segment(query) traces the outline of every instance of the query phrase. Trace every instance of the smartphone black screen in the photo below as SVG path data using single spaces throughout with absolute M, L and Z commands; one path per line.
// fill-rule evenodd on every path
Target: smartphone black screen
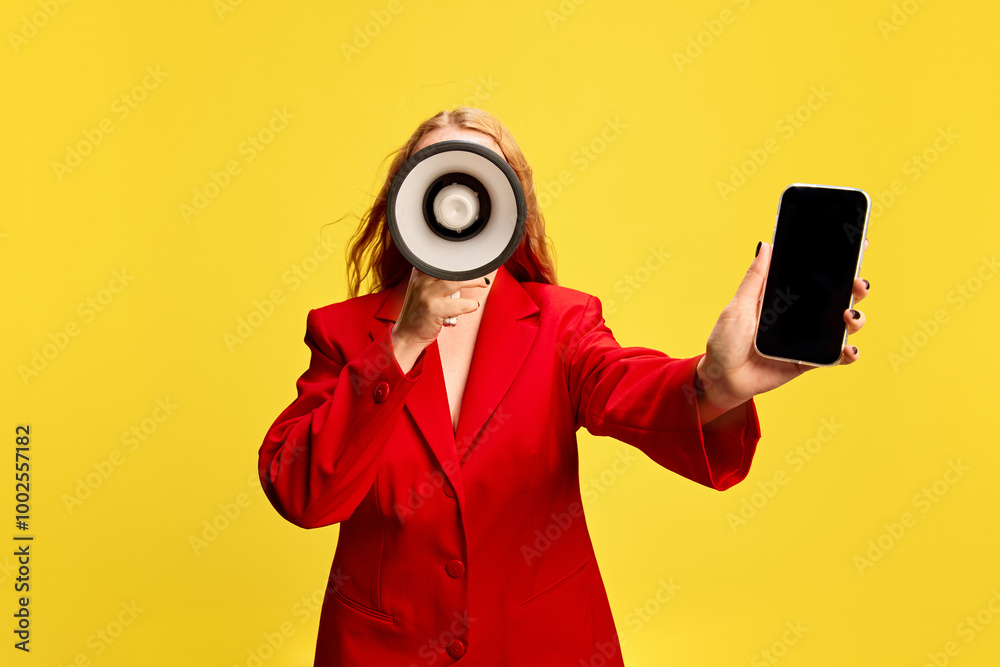
M 857 270 L 868 219 L 869 199 L 862 190 L 816 186 L 794 185 L 786 189 L 781 198 L 772 246 L 772 252 L 761 307 L 756 337 L 756 347 L 762 355 L 828 366 L 839 361 L 847 331 L 842 312 L 851 306 L 853 283 Z

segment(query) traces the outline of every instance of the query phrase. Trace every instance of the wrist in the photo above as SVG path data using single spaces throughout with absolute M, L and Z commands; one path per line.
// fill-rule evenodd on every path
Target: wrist
M 705 354 L 696 365 L 694 382 L 699 408 L 702 413 L 704 423 L 744 403 L 746 399 L 735 395 L 727 389 L 724 370 Z
M 414 340 L 409 336 L 403 333 L 398 332 L 394 324 L 390 331 L 390 338 L 395 356 L 397 362 L 404 373 L 409 373 L 425 346 Z

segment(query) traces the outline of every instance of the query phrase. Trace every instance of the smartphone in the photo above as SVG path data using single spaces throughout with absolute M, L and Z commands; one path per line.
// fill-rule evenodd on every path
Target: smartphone
M 841 361 L 847 338 L 847 327 L 842 313 L 853 306 L 853 285 L 861 266 L 871 203 L 869 195 L 861 189 L 796 183 L 786 188 L 781 196 L 771 244 L 772 248 L 764 287 L 758 308 L 755 348 L 764 357 L 816 366 L 833 366 Z

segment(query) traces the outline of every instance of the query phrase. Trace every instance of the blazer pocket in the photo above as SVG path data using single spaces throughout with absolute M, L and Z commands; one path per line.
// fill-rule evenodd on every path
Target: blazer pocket
M 328 582 L 328 590 L 343 604 L 353 610 L 371 617 L 377 620 L 389 622 L 394 622 L 394 617 L 384 612 L 371 608 L 356 601 L 350 598 L 342 591 L 338 588 L 334 586 L 332 582 Z
M 559 580 L 537 593 L 522 601 L 519 605 L 520 609 L 526 607 L 557 590 L 571 581 L 588 567 L 593 559 L 592 553 L 583 563 Z

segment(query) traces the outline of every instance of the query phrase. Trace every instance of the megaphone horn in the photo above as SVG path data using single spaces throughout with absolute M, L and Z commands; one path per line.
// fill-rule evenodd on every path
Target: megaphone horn
M 402 255 L 416 268 L 436 278 L 447 280 L 468 280 L 486 275 L 503 264 L 515 251 L 524 234 L 527 214 L 525 195 L 516 173 L 502 156 L 478 143 L 452 140 L 433 144 L 415 153 L 403 164 L 390 186 L 387 205 L 387 220 L 390 236 Z

